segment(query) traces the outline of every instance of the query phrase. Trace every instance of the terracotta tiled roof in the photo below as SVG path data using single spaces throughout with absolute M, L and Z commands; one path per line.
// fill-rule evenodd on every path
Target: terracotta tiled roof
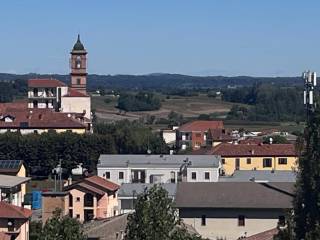
M 18 129 L 22 128 L 25 129 L 32 128 L 30 129 L 52 128 L 56 129 L 63 128 L 77 128 L 81 129 L 87 127 L 79 121 L 73 118 L 71 114 L 63 113 L 59 112 L 55 112 L 49 109 L 38 109 L 30 109 L 8 110 L 2 114 L 6 116 L 11 116 L 14 120 L 11 122 L 6 122 L 0 119 L 0 128 L 5 129 Z
M 0 104 L 0 115 L 2 115 L 6 113 L 8 111 L 19 111 L 23 110 L 22 111 L 27 109 L 28 105 L 27 101 L 22 101 L 20 102 L 3 103 Z
M 56 79 L 29 79 L 28 82 L 28 87 L 50 87 L 50 88 L 66 86 L 66 84 Z
M 11 236 L 3 232 L 0 232 L 0 240 L 10 240 L 11 238 Z
M 227 134 L 226 133 L 224 129 L 209 129 L 208 134 L 208 139 L 210 139 L 214 141 L 223 141 L 228 142 L 234 140 L 234 139 L 231 135 Z
M 223 143 L 219 145 L 206 152 L 206 154 L 220 155 L 223 157 L 228 157 L 255 156 L 297 156 L 294 144 L 238 144 L 233 144 Z
M 241 140 L 240 139 L 239 144 L 248 144 L 246 145 L 253 144 L 261 144 L 263 143 L 262 139 L 256 138 L 247 138 L 249 139 Z
M 273 240 L 274 238 L 274 234 L 275 236 L 278 232 L 278 229 L 275 228 L 264 232 L 263 232 L 250 236 L 244 239 L 245 240 Z
M 192 121 L 194 122 L 187 123 L 179 127 L 179 131 L 187 132 L 198 131 L 204 132 L 209 130 L 210 129 L 222 129 L 224 128 L 223 121 L 207 121 L 199 120 L 197 121 Z
M 68 87 L 68 92 L 65 96 L 64 94 L 64 97 L 88 97 L 88 95 L 80 92 L 76 90 L 69 88 Z
M 65 187 L 65 190 L 69 190 L 80 187 L 92 192 L 96 193 L 100 195 L 103 195 L 108 192 L 112 192 L 117 191 L 120 187 L 120 186 L 116 184 L 101 177 L 97 176 L 90 176 L 92 177 L 85 178 L 69 186 Z
M 100 186 L 106 189 L 106 190 L 113 191 L 117 190 L 121 187 L 120 186 L 116 184 L 101 177 L 97 176 L 92 176 L 83 180 L 86 182 L 91 183 L 93 183 L 92 184 Z
M 12 205 L 3 201 L 1 201 L 0 204 L 0 219 L 3 218 L 7 218 L 22 219 L 26 219 L 32 216 L 32 211 L 28 209 L 21 207 L 17 207 L 19 206 Z

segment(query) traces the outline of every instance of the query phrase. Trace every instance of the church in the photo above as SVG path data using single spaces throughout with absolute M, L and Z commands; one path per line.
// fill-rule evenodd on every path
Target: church
M 91 99 L 87 91 L 87 52 L 79 36 L 70 53 L 70 84 L 68 85 L 63 82 L 56 79 L 28 79 L 28 99 L 26 103 L 10 103 L 0 104 L 0 132 L 13 131 L 20 131 L 22 134 L 35 132 L 40 133 L 49 131 L 50 129 L 59 132 L 70 131 L 79 133 L 92 132 Z

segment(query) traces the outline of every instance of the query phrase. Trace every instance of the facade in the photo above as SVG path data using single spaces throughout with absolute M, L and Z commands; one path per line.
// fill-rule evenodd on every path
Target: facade
M 80 222 L 87 221 L 94 219 L 109 218 L 118 215 L 118 205 L 117 192 L 120 186 L 100 177 L 96 176 L 92 176 L 84 179 L 69 186 L 65 187 L 65 191 L 69 192 L 69 215 L 73 217 L 79 219 Z
M 3 201 L 0 201 L 0 235 L 1 233 L 5 240 L 6 239 L 24 240 L 29 239 L 29 220 L 32 214 L 31 210 L 16 206 L 15 206 Z M 9 236 L 8 238 L 6 237 Z
M 127 183 L 176 183 L 181 181 L 192 182 L 214 182 L 218 181 L 220 165 L 220 156 L 204 155 L 128 155 L 116 155 L 110 154 L 100 155 L 97 167 L 97 175 L 118 184 Z
M 176 144 L 176 131 L 177 127 L 173 127 L 172 129 L 163 129 L 161 130 L 161 134 L 166 144 L 170 146 L 175 146 Z
M 47 221 L 49 219 L 53 216 L 53 212 L 58 208 L 61 209 L 62 213 L 64 216 L 69 214 L 69 193 L 67 192 L 42 192 L 42 222 L 44 225 Z
M 208 150 L 203 149 L 198 151 L 197 154 L 207 154 L 220 155 L 222 164 L 222 171 L 227 175 L 231 175 L 237 170 L 261 170 L 276 171 L 278 170 L 291 171 L 297 168 L 297 155 L 294 144 L 233 144 L 223 143 L 213 148 Z
M 20 177 L 0 174 L 0 201 L 4 201 L 14 205 L 17 206 L 21 207 L 23 204 L 25 193 L 25 185 L 29 180 L 30 182 L 30 178 L 24 177 Z
M 188 148 L 193 148 L 191 149 L 195 150 L 207 145 L 207 143 L 208 133 L 209 129 L 223 129 L 224 127 L 223 122 L 221 121 L 204 121 L 198 120 L 183 125 L 178 128 L 177 131 L 177 144 L 178 148 L 184 150 Z
M 118 194 L 118 198 L 120 214 L 128 213 L 133 211 L 134 207 L 134 203 L 137 198 L 138 195 L 143 194 L 143 192 L 147 189 L 151 188 L 155 184 L 132 183 L 128 184 L 124 183 L 126 184 L 122 184 L 119 190 Z M 165 184 L 161 184 L 161 187 L 165 189 L 168 193 L 168 197 L 174 199 L 175 197 L 177 184 L 171 183 L 167 183 Z
M 224 129 L 210 129 L 208 130 L 207 139 L 207 146 L 212 146 L 214 147 L 222 143 L 232 143 L 237 142 L 237 138 L 233 136 Z
M 234 240 L 260 233 L 280 226 L 284 226 L 285 222 L 285 215 L 288 210 L 292 208 L 292 202 L 294 194 L 294 183 L 266 183 L 244 182 L 220 182 L 218 183 L 182 183 L 178 184 L 176 196 L 176 206 L 179 210 L 179 214 L 184 223 L 192 225 L 204 238 L 214 239 L 219 238 Z

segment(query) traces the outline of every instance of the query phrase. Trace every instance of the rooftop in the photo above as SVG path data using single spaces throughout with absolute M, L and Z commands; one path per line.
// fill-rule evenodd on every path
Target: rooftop
M 0 160 L 0 174 L 4 174 L 8 175 L 9 174 L 17 174 L 17 173 L 20 169 L 23 164 L 23 161 L 21 160 Z
M 205 149 L 201 149 L 195 152 L 199 154 L 207 154 L 220 155 L 223 157 L 235 157 L 240 156 L 238 157 L 255 156 L 297 156 L 294 144 L 235 144 L 223 143 L 213 148 Z
M 196 121 L 190 122 L 183 125 L 178 128 L 179 131 L 182 132 L 191 132 L 195 131 L 202 132 L 208 131 L 210 129 L 223 129 L 224 127 L 223 121 L 210 121 L 198 120 Z
M 22 184 L 31 180 L 31 178 L 25 177 L 20 177 L 8 175 L 4 175 L 0 174 L 0 188 L 14 188 L 12 187 L 18 186 Z
M 49 128 L 78 128 L 82 129 L 87 127 L 79 121 L 73 118 L 72 114 L 57 112 L 55 112 L 49 109 L 43 109 L 35 108 L 33 109 L 8 110 L 1 116 L 0 114 L 0 129 L 25 129 L 32 128 L 30 129 Z M 13 120 L 7 123 L 4 118 L 9 116 Z
M 218 168 L 220 165 L 220 157 L 211 155 L 155 155 L 123 154 L 104 154 L 100 155 L 98 163 L 97 168 L 110 167 L 132 167 L 136 166 L 149 168 L 147 167 L 172 168 L 179 168 L 187 160 L 191 161 L 190 167 L 213 167 Z
M 78 34 L 78 37 L 76 42 L 73 47 L 72 51 L 85 51 L 84 45 L 82 43 L 80 39 L 80 34 Z
M 36 88 L 37 87 L 47 87 L 49 88 L 62 87 L 66 86 L 66 84 L 56 79 L 29 79 L 28 82 L 28 87 Z
M 259 233 L 248 237 L 243 239 L 244 240 L 273 240 L 274 238 L 274 234 L 275 236 L 278 232 L 278 230 L 279 229 L 275 228 L 273 229 Z
M 77 188 L 84 189 L 85 191 L 89 191 L 95 193 L 99 195 L 103 195 L 107 192 L 113 192 L 119 189 L 121 187 L 120 186 L 99 176 L 90 176 L 92 177 L 85 178 L 73 184 L 66 187 L 65 186 L 65 191 L 66 191 Z
M 145 189 L 148 189 L 155 185 L 153 184 L 135 183 L 131 183 L 129 184 L 122 184 L 118 192 L 118 198 L 127 197 L 132 197 L 132 199 L 134 194 L 136 198 L 137 194 L 138 195 L 143 193 Z M 173 197 L 174 197 L 176 193 L 176 189 L 177 185 L 172 183 L 168 183 L 164 184 L 159 185 L 164 188 L 168 193 L 168 196 Z
M 0 204 L 0 219 L 3 218 L 23 219 L 27 219 L 32 216 L 32 211 L 28 209 L 25 208 L 12 205 L 3 201 L 1 201 Z
M 223 176 L 219 177 L 219 181 L 222 182 L 244 182 L 253 181 L 259 182 L 263 181 L 268 182 L 296 182 L 296 173 L 292 171 L 278 170 L 271 171 L 267 170 L 257 170 L 259 171 L 251 170 L 237 170 L 230 176 Z
M 176 196 L 176 206 L 179 208 L 241 208 L 264 209 L 287 209 L 292 208 L 292 204 L 294 188 L 294 183 L 268 183 L 242 182 L 238 182 L 194 183 L 187 183 L 183 182 L 178 184 Z
M 80 92 L 76 90 L 69 88 L 68 89 L 68 93 L 62 97 L 89 97 L 88 95 Z

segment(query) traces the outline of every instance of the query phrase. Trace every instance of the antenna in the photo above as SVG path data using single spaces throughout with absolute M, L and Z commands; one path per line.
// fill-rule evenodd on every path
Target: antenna
M 309 118 L 310 113 L 314 111 L 315 107 L 316 107 L 314 101 L 314 89 L 316 86 L 317 85 L 316 72 L 312 72 L 309 70 L 302 73 L 302 78 L 304 81 L 304 91 L 303 96 L 304 100 L 304 104 L 306 108 L 307 112 L 307 118 Z

